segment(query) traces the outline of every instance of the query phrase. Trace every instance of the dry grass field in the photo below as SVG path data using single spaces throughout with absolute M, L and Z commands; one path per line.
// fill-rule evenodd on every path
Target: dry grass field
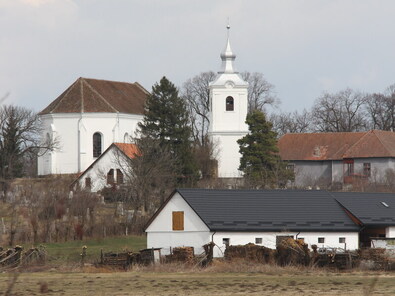
M 52 270 L 43 272 L 25 272 L 17 275 L 15 284 L 10 295 L 85 295 L 89 296 L 98 295 L 190 295 L 194 296 L 207 295 L 335 295 L 395 295 L 395 273 L 353 271 L 341 273 L 332 271 L 314 270 L 301 270 L 294 268 L 267 267 L 264 269 L 252 266 L 248 268 L 254 271 L 229 272 L 227 266 L 215 266 L 204 269 L 186 269 L 176 272 L 177 266 L 154 268 L 138 268 L 127 272 L 89 267 L 67 271 Z M 10 273 L 2 273 L 0 277 L 0 291 L 5 291 L 15 276 Z

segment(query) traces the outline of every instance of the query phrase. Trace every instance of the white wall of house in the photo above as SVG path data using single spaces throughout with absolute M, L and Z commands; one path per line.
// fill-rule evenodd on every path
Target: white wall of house
M 91 192 L 96 192 L 102 190 L 104 187 L 112 185 L 107 185 L 107 175 L 111 168 L 114 170 L 114 179 L 116 184 L 118 171 L 117 173 L 117 169 L 119 169 L 123 175 L 125 180 L 128 174 L 128 170 L 130 169 L 126 156 L 116 148 L 114 146 L 104 154 L 89 168 L 78 178 L 78 184 L 80 189 L 85 189 L 86 178 L 90 178 L 91 182 Z
M 211 241 L 210 231 L 201 219 L 179 194 L 180 193 L 175 193 L 171 199 L 152 222 L 146 230 L 147 236 L 147 248 L 162 248 L 161 254 L 165 255 L 170 253 L 170 249 L 175 247 L 190 246 L 194 247 L 195 254 L 199 254 L 204 252 L 202 246 Z M 176 231 L 172 231 L 172 215 L 173 211 L 184 211 L 184 230 Z
M 298 235 L 298 232 L 216 232 L 213 237 L 216 246 L 214 249 L 214 257 L 223 257 L 225 249 L 224 239 L 229 239 L 230 245 L 244 245 L 250 243 L 256 243 L 256 238 L 262 238 L 262 244 L 258 244 L 275 250 L 276 246 L 276 236 L 291 236 L 294 238 L 303 238 L 304 242 L 308 244 L 309 248 L 314 244 L 319 247 L 344 248 L 351 250 L 359 249 L 359 237 L 358 232 L 300 232 Z M 318 243 L 318 238 L 324 238 L 324 243 Z M 339 238 L 345 238 L 345 244 L 339 242 Z
M 102 153 L 114 142 L 124 142 L 125 133 L 133 137 L 137 128 L 137 124 L 143 119 L 142 115 L 125 114 L 117 113 L 54 113 L 40 116 L 43 126 L 43 139 L 48 134 L 53 138 L 57 137 L 60 142 L 60 149 L 53 152 L 49 152 L 38 158 L 38 175 L 57 174 L 65 174 L 76 173 L 84 171 L 96 158 L 93 157 L 93 134 L 97 132 L 102 133 Z
M 391 227 L 387 227 L 386 230 L 386 238 L 395 238 L 395 226 L 389 226 Z

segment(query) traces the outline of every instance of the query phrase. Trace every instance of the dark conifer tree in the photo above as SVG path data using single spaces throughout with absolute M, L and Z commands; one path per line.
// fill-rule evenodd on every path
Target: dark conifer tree
M 241 157 L 239 170 L 243 171 L 245 178 L 250 185 L 254 187 L 263 187 L 268 186 L 273 187 L 277 187 L 285 185 L 286 181 L 292 178 L 293 173 L 286 169 L 286 163 L 281 161 L 277 144 L 277 134 L 272 129 L 272 124 L 266 120 L 264 113 L 260 111 L 253 111 L 252 113 L 248 114 L 246 122 L 249 126 L 249 133 L 244 137 L 238 141 L 240 148 Z
M 195 162 L 192 151 L 192 144 L 191 129 L 189 125 L 189 114 L 184 100 L 179 97 L 177 88 L 165 76 L 152 87 L 152 92 L 148 97 L 146 102 L 145 111 L 143 122 L 139 123 L 139 127 L 142 137 L 147 137 L 153 139 L 159 140 L 161 145 L 167 146 L 169 150 L 173 153 L 177 166 L 177 172 L 179 185 L 183 183 L 189 185 L 195 181 L 198 175 Z

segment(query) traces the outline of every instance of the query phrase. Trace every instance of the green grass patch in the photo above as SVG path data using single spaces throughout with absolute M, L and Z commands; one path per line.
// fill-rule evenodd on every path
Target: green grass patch
M 86 262 L 92 262 L 100 260 L 101 249 L 104 252 L 121 252 L 126 250 L 129 251 L 137 251 L 146 248 L 146 236 L 123 236 L 121 237 L 116 237 L 101 239 L 93 239 L 78 241 L 70 241 L 62 243 L 51 243 L 41 244 L 45 246 L 48 256 L 48 262 L 60 264 L 65 263 L 76 263 L 80 262 L 82 249 L 83 246 L 87 246 L 87 253 Z

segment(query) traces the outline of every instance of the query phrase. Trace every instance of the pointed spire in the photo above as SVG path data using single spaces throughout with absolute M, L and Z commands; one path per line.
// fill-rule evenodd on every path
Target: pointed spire
M 233 61 L 235 60 L 236 56 L 232 51 L 230 45 L 230 27 L 229 20 L 228 18 L 227 31 L 227 43 L 225 49 L 221 54 L 220 56 L 222 61 L 222 65 L 221 70 L 219 73 L 236 73 L 234 68 Z

